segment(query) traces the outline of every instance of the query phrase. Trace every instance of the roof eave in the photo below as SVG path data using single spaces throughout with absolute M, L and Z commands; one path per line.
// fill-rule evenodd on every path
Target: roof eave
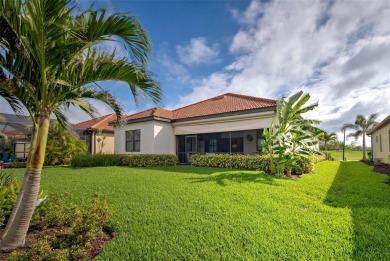
M 274 111 L 276 110 L 276 106 L 271 106 L 259 108 L 246 110 L 242 110 L 238 111 L 230 112 L 216 114 L 201 116 L 192 117 L 179 119 L 175 119 L 174 122 L 181 122 L 198 120 L 203 119 L 218 118 L 222 117 L 240 115 L 253 113 L 260 112 Z
M 367 135 L 371 135 L 372 134 L 383 127 L 389 124 L 390 124 L 390 115 L 386 117 L 386 118 L 373 128 L 371 130 L 367 131 Z

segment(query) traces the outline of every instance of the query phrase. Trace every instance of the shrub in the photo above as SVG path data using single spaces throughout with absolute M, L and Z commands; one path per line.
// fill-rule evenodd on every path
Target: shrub
M 46 150 L 45 165 L 61 165 L 68 164 L 73 156 L 79 153 L 85 153 L 87 149 L 87 145 L 85 141 L 79 139 L 79 137 L 77 133 L 69 127 L 65 128 L 61 128 L 57 120 L 53 120 L 50 124 Z
M 14 178 L 9 174 L 8 175 L 4 173 L 0 172 L 0 228 L 2 228 L 7 221 L 11 213 L 21 187 L 21 182 L 20 182 Z
M 112 214 L 107 205 L 106 200 L 106 196 L 95 194 L 91 203 L 83 207 L 76 205 L 67 206 L 66 202 L 68 198 L 67 194 L 52 193 L 40 206 L 35 212 L 32 221 L 32 227 L 37 230 L 42 230 L 50 227 L 59 229 L 63 232 L 60 237 L 53 236 L 47 236 L 33 245 L 25 252 L 12 252 L 8 260 L 87 260 L 88 256 L 84 248 L 89 245 L 91 241 L 102 234 Z M 112 233 L 116 228 L 109 222 L 108 226 Z
M 74 257 L 69 255 L 69 250 L 55 249 L 52 248 L 52 243 L 57 239 L 53 236 L 47 236 L 42 240 L 38 241 L 37 243 L 32 245 L 26 252 L 15 252 L 17 251 L 12 252 L 8 258 L 8 260 L 13 261 L 19 261 L 40 260 L 59 260 L 63 261 L 68 260 L 73 260 L 69 257 Z
M 81 155 L 81 154 L 73 157 L 71 161 L 72 167 L 85 167 L 108 166 L 119 166 L 142 167 L 172 166 L 177 164 L 177 156 L 170 154 L 95 154 Z
M 20 162 L 22 161 L 18 162 L 20 161 L 15 161 L 11 163 L 6 167 L 9 168 L 25 168 L 26 166 L 26 162 Z
M 202 167 L 232 168 L 239 169 L 246 169 L 253 170 L 257 169 L 262 170 L 269 173 L 270 169 L 270 160 L 268 155 L 253 155 L 225 154 L 205 155 L 197 154 L 191 156 L 192 165 Z M 294 165 L 292 172 L 295 174 L 311 173 L 313 169 L 313 165 L 311 157 L 307 158 L 302 158 L 297 161 Z M 314 158 L 319 161 L 319 158 Z M 277 156 L 272 156 L 275 158 Z
M 176 165 L 178 160 L 176 155 L 168 154 L 134 154 L 132 155 L 122 155 L 122 162 L 121 162 L 123 166 L 138 167 L 148 167 L 167 166 L 171 166 Z
M 300 159 L 295 162 L 294 163 L 292 166 L 292 173 L 300 175 L 306 173 L 312 173 L 313 171 L 314 163 L 313 165 L 313 160 L 310 158 L 301 157 Z
M 71 166 L 74 167 L 88 167 L 107 166 L 121 166 L 122 159 L 122 155 L 118 154 L 79 154 L 74 156 L 71 160 Z

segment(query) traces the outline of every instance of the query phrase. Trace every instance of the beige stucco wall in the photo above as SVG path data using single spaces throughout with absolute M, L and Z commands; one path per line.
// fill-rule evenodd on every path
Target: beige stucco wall
M 140 122 L 122 126 L 115 127 L 115 154 L 141 154 L 154 153 L 154 139 L 153 141 L 154 133 L 154 126 L 153 121 L 147 121 L 143 122 Z M 126 136 L 125 132 L 129 130 L 137 130 L 138 128 L 141 132 L 140 152 L 126 152 Z
M 388 124 L 371 134 L 371 144 L 373 152 L 373 156 L 374 160 L 377 159 L 381 159 L 385 163 L 390 163 L 388 159 L 388 157 L 390 154 L 390 140 L 389 142 L 390 136 L 390 124 Z M 380 141 L 382 145 L 382 149 L 381 151 Z
M 175 146 L 175 137 L 171 123 L 168 122 L 154 121 L 154 153 L 161 154 L 174 154 L 176 153 Z
M 102 132 L 104 133 L 97 133 L 92 135 L 94 135 L 93 138 L 92 152 L 97 154 L 98 153 L 102 152 L 104 154 L 113 154 L 114 152 L 114 139 L 115 141 L 114 133 L 108 133 Z M 104 144 L 102 150 L 101 149 L 101 142 L 98 142 L 99 138 L 102 140 L 104 136 L 106 137 L 104 141 Z
M 152 120 L 148 121 L 134 123 L 123 126 L 115 127 L 115 153 L 118 154 L 175 154 L 175 137 L 170 123 L 166 122 L 156 121 Z M 126 142 L 125 131 L 132 130 L 137 130 L 138 128 L 141 132 L 140 152 L 126 152 Z
M 244 131 L 243 137 L 244 143 L 244 154 L 258 153 L 257 152 L 257 148 L 256 144 L 257 138 L 256 130 L 246 130 L 248 131 Z M 253 139 L 251 140 L 253 141 L 249 141 L 247 138 L 248 135 L 251 135 Z

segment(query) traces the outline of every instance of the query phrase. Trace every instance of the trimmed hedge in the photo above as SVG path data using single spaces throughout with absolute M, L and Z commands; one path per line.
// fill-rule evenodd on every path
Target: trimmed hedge
M 148 167 L 169 166 L 177 165 L 178 159 L 176 155 L 168 154 L 135 154 L 131 155 L 122 155 L 122 160 L 121 162 L 123 166 L 138 167 Z
M 223 154 L 205 155 L 197 154 L 191 156 L 192 165 L 202 167 L 232 168 L 237 169 L 245 169 L 254 170 L 258 169 L 266 172 L 270 172 L 270 163 L 268 155 L 251 155 L 229 154 Z M 297 161 L 293 169 L 292 168 L 292 173 L 296 174 L 311 173 L 313 170 L 314 163 L 324 160 L 324 156 L 312 156 L 308 158 L 302 158 Z M 273 157 L 276 159 L 276 156 Z
M 262 155 L 251 155 L 229 154 L 218 154 L 208 155 L 196 154 L 191 156 L 192 165 L 202 167 L 232 168 L 239 169 L 247 169 L 251 170 L 260 169 L 268 172 L 270 164 L 268 156 Z
M 176 165 L 178 160 L 176 155 L 168 154 L 81 154 L 74 156 L 71 160 L 71 167 L 86 167 L 109 166 L 121 166 L 142 167 L 146 167 L 169 166 Z

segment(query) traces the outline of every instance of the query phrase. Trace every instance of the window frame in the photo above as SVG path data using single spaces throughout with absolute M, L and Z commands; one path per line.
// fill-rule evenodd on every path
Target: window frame
M 125 151 L 128 152 L 140 152 L 141 150 L 141 130 L 139 129 L 135 129 L 133 130 L 129 130 L 125 131 Z M 132 139 L 128 139 L 128 135 L 126 135 L 130 132 L 132 132 Z M 136 134 L 134 133 L 139 132 L 139 136 L 138 134 L 139 139 L 135 139 Z M 131 151 L 128 145 L 129 143 L 132 144 L 133 151 L 132 149 Z M 137 150 L 135 145 L 137 142 L 139 143 L 138 150 Z

